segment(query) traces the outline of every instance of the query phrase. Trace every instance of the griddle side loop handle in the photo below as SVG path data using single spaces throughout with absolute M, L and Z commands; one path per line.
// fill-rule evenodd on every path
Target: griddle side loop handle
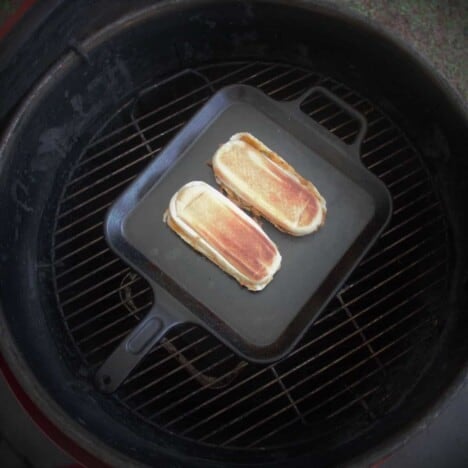
M 150 350 L 171 328 L 179 323 L 166 311 L 156 304 L 147 315 L 137 326 L 119 345 L 98 370 L 95 376 L 95 385 L 104 393 L 111 393 L 115 391 Z
M 309 89 L 292 102 L 300 108 L 301 104 L 312 94 L 319 93 L 325 96 L 335 103 L 359 122 L 360 128 L 356 137 L 352 144 L 347 144 L 337 137 L 335 137 L 338 141 L 348 147 L 351 147 L 354 151 L 359 160 L 360 158 L 360 151 L 361 145 L 367 131 L 367 120 L 362 114 L 336 95 L 325 88 L 320 86 L 316 86 Z

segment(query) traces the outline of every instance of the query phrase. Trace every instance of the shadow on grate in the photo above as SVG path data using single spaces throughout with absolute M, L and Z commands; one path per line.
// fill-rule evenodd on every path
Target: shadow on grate
M 186 70 L 142 91 L 137 98 L 119 109 L 87 147 L 71 173 L 58 208 L 54 253 L 55 282 L 58 305 L 72 341 L 85 366 L 95 369 L 152 306 L 152 293 L 145 281 L 132 271 L 109 250 L 103 236 L 103 222 L 106 211 L 113 201 L 216 90 L 230 84 L 247 84 L 258 87 L 277 100 L 292 100 L 313 85 L 325 86 L 366 116 L 370 125 L 361 150 L 363 163 L 386 183 L 393 197 L 394 211 L 391 224 L 336 297 L 293 352 L 280 362 L 267 366 L 256 366 L 241 360 L 209 334 L 196 326 L 182 326 L 170 332 L 150 353 L 126 381 L 115 396 L 123 405 L 149 423 L 202 443 L 226 447 L 263 448 L 287 445 L 366 430 L 378 418 L 388 412 L 417 378 L 437 339 L 439 303 L 446 286 L 448 243 L 444 214 L 426 169 L 418 153 L 399 128 L 367 100 L 340 83 L 316 73 L 288 65 L 252 62 L 237 62 L 210 65 L 194 70 Z M 356 122 L 322 95 L 313 95 L 301 106 L 304 111 L 344 141 L 352 142 L 358 130 Z

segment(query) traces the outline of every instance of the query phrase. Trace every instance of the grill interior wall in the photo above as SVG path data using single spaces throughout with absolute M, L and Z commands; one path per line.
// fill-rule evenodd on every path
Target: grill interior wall
M 420 155 L 398 126 L 368 101 L 344 85 L 322 75 L 289 65 L 249 62 L 211 65 L 183 72 L 148 89 L 122 107 L 88 145 L 71 174 L 58 206 L 53 255 L 57 304 L 75 348 L 85 366 L 95 370 L 152 305 L 152 293 L 147 283 L 110 251 L 103 237 L 103 221 L 107 209 L 126 187 L 215 91 L 229 84 L 242 83 L 258 87 L 277 100 L 293 99 L 314 84 L 330 89 L 367 117 L 369 126 L 361 151 L 362 163 L 384 181 L 393 196 L 394 210 L 390 226 L 290 356 L 271 366 L 256 366 L 242 361 L 210 335 L 196 326 L 183 326 L 170 333 L 142 362 L 116 394 L 119 401 L 143 420 L 199 442 L 226 447 L 263 448 L 340 436 L 365 430 L 394 405 L 417 378 L 439 335 L 439 301 L 446 287 L 448 254 L 447 229 L 443 210 Z M 346 142 L 352 142 L 357 132 L 357 123 L 323 96 L 313 95 L 302 106 L 302 110 Z

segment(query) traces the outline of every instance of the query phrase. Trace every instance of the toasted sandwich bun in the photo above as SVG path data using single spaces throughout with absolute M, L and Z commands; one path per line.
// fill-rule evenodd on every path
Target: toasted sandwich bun
M 164 220 L 172 230 L 193 248 L 207 257 L 218 266 L 237 280 L 240 284 L 253 291 L 260 291 L 273 279 L 273 275 L 279 270 L 281 263 L 281 256 L 276 246 L 269 238 L 256 222 L 220 192 L 202 181 L 194 181 L 185 185 L 175 193 L 170 201 L 169 207 L 164 216 Z
M 244 208 L 249 210 L 254 214 L 262 216 L 273 224 L 279 229 L 294 236 L 301 236 L 312 233 L 324 224 L 326 215 L 326 202 L 314 185 L 299 174 L 282 158 L 249 133 L 239 133 L 232 136 L 229 141 L 222 145 L 215 154 L 212 161 L 212 166 L 216 180 L 230 198 Z

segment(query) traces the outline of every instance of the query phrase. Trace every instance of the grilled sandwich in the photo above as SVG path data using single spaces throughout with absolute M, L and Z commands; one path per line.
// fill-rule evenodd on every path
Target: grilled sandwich
M 194 181 L 185 185 L 175 193 L 170 201 L 169 207 L 164 216 L 164 222 L 193 248 L 207 257 L 218 266 L 237 280 L 240 284 L 253 291 L 261 291 L 272 279 L 274 274 L 279 270 L 281 263 L 281 256 L 276 246 L 269 238 L 257 223 L 225 196 L 214 188 L 201 181 Z
M 282 231 L 295 236 L 301 236 L 312 233 L 324 224 L 326 215 L 326 202 L 314 185 L 299 174 L 282 158 L 249 133 L 239 133 L 232 136 L 229 141 L 222 145 L 215 154 L 212 161 L 212 165 L 216 180 L 229 197 L 239 205 L 257 215 L 261 215 Z

